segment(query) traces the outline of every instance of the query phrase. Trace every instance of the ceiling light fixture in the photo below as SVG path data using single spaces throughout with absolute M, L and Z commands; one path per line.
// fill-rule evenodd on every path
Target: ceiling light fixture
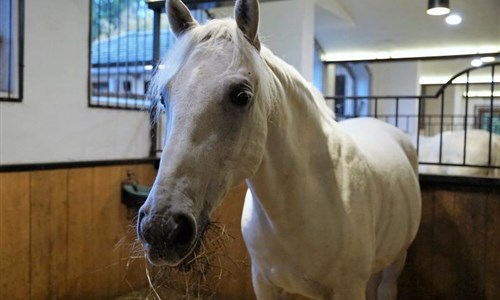
M 462 21 L 462 19 L 460 15 L 456 14 L 452 14 L 445 18 L 447 24 L 452 25 L 457 25 L 461 23 Z
M 475 60 L 474 58 L 471 62 L 471 65 L 474 67 L 478 67 L 482 65 L 484 63 L 480 60 L 482 59 L 477 58 Z
M 484 63 L 488 63 L 493 62 L 495 61 L 495 57 L 491 56 L 487 56 L 485 57 L 481 57 L 480 60 Z
M 449 0 L 428 0 L 428 5 L 427 14 L 435 16 L 448 14 L 450 12 L 449 5 Z

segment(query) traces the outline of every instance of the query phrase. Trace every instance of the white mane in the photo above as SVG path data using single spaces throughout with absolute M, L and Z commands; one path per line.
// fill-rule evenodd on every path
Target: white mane
M 271 113 L 278 98 L 277 93 L 279 89 L 276 85 L 276 81 L 257 50 L 248 42 L 243 34 L 238 28 L 233 19 L 217 19 L 208 21 L 206 24 L 193 28 L 181 36 L 160 63 L 164 68 L 156 70 L 150 82 L 147 94 L 152 101 L 152 110 L 156 110 L 157 114 L 163 110 L 158 107 L 158 101 L 165 90 L 165 88 L 168 83 L 182 67 L 193 51 L 199 47 L 210 49 L 216 48 L 222 51 L 228 51 L 232 50 L 233 58 L 230 65 L 237 64 L 243 60 L 253 65 L 254 69 L 257 73 L 257 77 L 259 81 L 256 93 L 258 99 L 264 106 L 265 110 Z
M 305 103 L 310 111 L 311 109 L 315 115 L 319 114 L 322 120 L 327 122 L 329 125 L 335 118 L 335 114 L 328 106 L 325 101 L 322 94 L 313 84 L 306 81 L 295 68 L 288 64 L 272 53 L 273 52 L 265 47 L 264 46 L 260 53 L 270 68 L 281 84 L 281 88 L 289 92 L 291 92 L 301 99 L 305 99 Z

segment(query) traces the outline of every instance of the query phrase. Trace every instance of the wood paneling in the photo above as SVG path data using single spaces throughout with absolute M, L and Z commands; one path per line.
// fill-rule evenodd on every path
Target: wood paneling
M 124 228 L 124 233 L 119 243 L 120 259 L 120 270 L 121 286 L 120 290 L 125 291 L 132 291 L 138 286 L 142 286 L 146 285 L 146 265 L 142 250 L 142 246 L 138 242 L 135 229 L 137 213 L 137 209 L 128 208 L 121 204 L 120 209 L 122 217 L 122 228 Z M 141 165 L 122 166 L 122 178 L 127 178 L 128 174 L 132 173 L 137 181 L 143 185 L 152 186 L 156 173 L 151 171 L 151 166 Z
M 94 263 L 93 285 L 95 290 L 102 290 L 102 297 L 108 297 L 116 295 L 116 291 L 120 289 L 120 250 L 118 247 L 118 243 L 125 233 L 125 229 L 122 226 L 121 204 L 119 200 L 121 196 L 121 185 L 122 171 L 120 166 L 94 168 L 92 204 L 92 233 L 95 238 L 93 242 L 94 248 L 92 260 Z
M 33 172 L 30 177 L 30 220 L 30 252 L 31 278 L 30 299 L 63 299 L 67 290 L 66 280 L 67 256 L 68 249 L 67 238 L 67 170 L 57 170 L 55 171 L 45 171 Z
M 128 171 L 133 172 L 141 185 L 152 185 L 156 172 L 152 165 L 126 165 L 118 166 L 77 168 L 62 170 L 10 173 L 0 173 L 0 299 L 108 299 L 147 286 L 144 257 L 134 258 L 133 246 L 136 245 L 135 222 L 136 210 L 127 208 L 121 204 L 121 183 L 126 180 Z M 422 222 L 416 239 L 409 250 L 407 263 L 399 282 L 399 299 L 411 300 L 440 299 L 500 299 L 500 187 L 468 187 L 464 183 L 458 189 L 438 184 L 422 186 L 423 206 Z M 227 256 L 221 258 L 223 273 L 212 272 L 212 278 L 222 277 L 213 287 L 216 292 L 216 299 L 254 299 L 251 283 L 250 262 L 240 231 L 240 219 L 246 187 L 242 184 L 229 193 L 214 215 L 214 219 L 225 226 L 226 231 L 234 238 L 226 243 Z
M 217 287 L 217 297 L 221 299 L 255 299 L 253 292 L 250 265 L 250 260 L 241 232 L 241 217 L 245 195 L 247 189 L 246 185 L 242 183 L 231 191 L 226 196 L 221 205 L 213 214 L 213 219 L 224 225 L 226 230 L 230 236 L 234 238 L 226 243 L 225 247 L 229 252 L 226 259 L 222 261 L 222 266 L 224 271 Z
M 93 182 L 94 170 L 91 168 L 83 168 L 81 169 L 73 169 L 68 171 L 68 260 L 66 273 L 67 273 L 68 298 L 75 299 L 81 299 L 83 295 L 92 295 L 94 288 L 92 282 L 92 278 L 94 274 L 94 258 L 97 254 L 93 234 Z
M 500 261 L 499 257 L 500 247 L 500 187 L 469 187 L 463 185 L 456 188 L 426 187 L 422 188 L 423 204 L 423 212 L 421 225 L 415 241 L 410 248 L 406 266 L 399 281 L 399 299 L 496 299 L 500 299 Z
M 485 299 L 500 299 L 500 192 L 495 192 L 489 194 L 486 200 L 486 212 L 487 220 L 486 218 L 485 243 L 485 248 L 484 281 L 485 292 L 484 293 Z
M 29 179 L 29 173 L 0 173 L 0 299 L 29 299 L 30 285 L 30 230 Z
M 148 165 L 77 168 L 61 170 L 10 173 L 0 173 L 0 299 L 107 299 L 143 287 L 147 284 L 144 268 L 144 260 L 140 259 L 135 262 L 136 267 L 126 266 L 130 251 L 126 244 L 136 239 L 132 229 L 132 219 L 136 214 L 135 210 L 129 211 L 121 202 L 121 182 L 127 179 L 126 170 L 134 171 L 140 184 L 151 185 L 156 173 L 152 165 Z M 133 233 L 127 236 L 126 231 Z

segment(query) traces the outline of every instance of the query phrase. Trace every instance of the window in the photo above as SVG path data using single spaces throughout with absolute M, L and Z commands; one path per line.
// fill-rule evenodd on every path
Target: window
M 0 100 L 5 101 L 21 101 L 22 97 L 22 60 L 23 46 L 22 42 L 23 26 L 23 14 L 24 0 L 0 0 L 0 88 Z
M 145 0 L 91 0 L 91 42 L 90 89 L 89 106 L 131 109 L 143 109 L 148 107 L 149 103 L 145 96 L 147 86 L 156 64 L 153 58 L 153 26 L 154 12 L 148 8 Z M 170 33 L 167 18 L 163 15 L 160 19 L 160 58 L 175 41 L 175 37 Z M 204 22 L 207 18 L 207 14 L 201 10 L 192 12 L 199 22 Z

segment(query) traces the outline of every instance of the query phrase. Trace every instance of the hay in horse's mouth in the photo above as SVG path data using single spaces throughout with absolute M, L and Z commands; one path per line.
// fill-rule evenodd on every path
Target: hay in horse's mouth
M 198 239 L 194 244 L 188 255 L 177 265 L 174 268 L 182 272 L 195 272 L 206 273 L 209 267 L 214 263 L 213 259 L 225 252 L 225 243 L 229 238 L 233 239 L 227 232 L 222 224 L 214 222 L 209 222 L 200 232 Z
M 174 267 L 165 265 L 161 266 L 145 265 L 147 277 L 150 285 L 151 295 L 155 295 L 156 299 L 161 299 L 156 292 L 164 288 L 170 288 L 178 291 L 182 291 L 188 299 L 213 299 L 218 285 L 222 277 L 227 275 L 234 276 L 228 268 L 228 263 L 236 265 L 240 263 L 230 256 L 226 250 L 227 243 L 235 239 L 226 230 L 225 226 L 217 222 L 210 222 L 199 232 L 199 238 L 190 254 Z

